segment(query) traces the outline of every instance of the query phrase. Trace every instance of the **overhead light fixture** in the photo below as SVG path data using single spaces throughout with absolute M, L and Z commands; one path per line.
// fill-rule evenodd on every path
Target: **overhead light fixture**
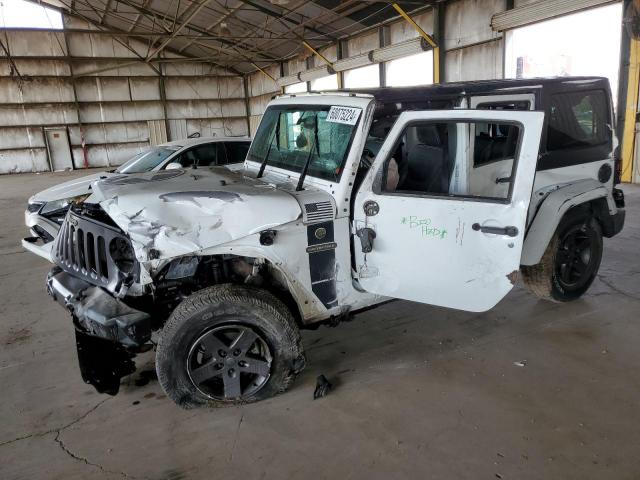
M 374 62 L 379 63 L 388 61 L 416 54 L 429 50 L 431 50 L 431 47 L 423 37 L 418 37 L 411 40 L 396 44 L 387 46 L 374 50 L 371 55 Z
M 322 66 L 300 72 L 299 76 L 300 80 L 306 82 L 314 80 L 320 78 L 335 74 L 335 70 L 326 64 Z
M 303 71 L 297 74 L 285 76 L 276 80 L 276 84 L 280 87 L 284 87 L 303 82 L 308 82 L 340 72 L 400 58 L 431 50 L 432 48 L 424 38 L 418 37 L 407 41 L 373 50 L 356 56 L 335 61 L 332 66 L 326 65 Z
M 283 87 L 295 84 L 301 82 L 299 73 L 294 75 L 292 75 L 281 77 L 276 80 L 276 84 L 280 87 Z
M 231 36 L 231 32 L 228 26 L 227 22 L 221 22 L 219 26 L 219 35 L 222 36 Z
M 336 61 L 333 65 L 334 70 L 339 72 L 349 70 L 366 66 L 374 63 L 372 59 L 372 52 L 368 52 L 363 54 L 348 58 L 343 59 Z
M 614 3 L 603 0 L 541 0 L 534 2 L 528 2 L 528 4 L 502 12 L 494 14 L 491 19 L 491 28 L 495 31 L 499 32 L 513 29 L 541 21 L 557 17 L 578 11 L 600 6 L 607 3 Z

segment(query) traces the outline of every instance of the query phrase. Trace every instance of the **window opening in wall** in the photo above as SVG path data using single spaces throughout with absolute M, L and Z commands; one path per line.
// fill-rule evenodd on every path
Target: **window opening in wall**
M 374 64 L 350 70 L 344 71 L 344 80 L 345 88 L 375 88 L 380 86 L 380 72 L 378 64 Z
M 313 80 L 311 82 L 311 90 L 315 91 L 338 90 L 338 83 L 337 74 L 332 75 Z
M 285 89 L 285 93 L 289 94 L 306 92 L 307 90 L 307 86 L 306 82 L 301 82 L 295 84 L 286 86 Z
M 387 86 L 409 86 L 433 84 L 433 52 L 429 51 L 386 62 L 386 82 Z
M 512 30 L 506 33 L 505 66 L 505 78 L 529 78 L 555 76 L 603 76 L 609 79 L 614 99 L 614 106 L 617 92 L 619 73 L 620 45 L 622 18 L 622 2 L 573 14 Z M 597 39 L 594 39 L 594 32 L 597 32 Z
M 61 13 L 55 9 L 47 8 L 25 0 L 0 0 L 0 27 L 7 28 L 28 28 L 63 29 L 62 17 Z

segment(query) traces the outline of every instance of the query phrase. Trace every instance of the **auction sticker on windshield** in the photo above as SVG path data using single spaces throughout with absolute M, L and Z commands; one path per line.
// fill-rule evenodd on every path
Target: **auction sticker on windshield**
M 361 110 L 360 108 L 345 107 L 339 106 L 331 106 L 328 114 L 326 120 L 328 122 L 345 124 L 350 125 L 355 125 L 359 117 Z

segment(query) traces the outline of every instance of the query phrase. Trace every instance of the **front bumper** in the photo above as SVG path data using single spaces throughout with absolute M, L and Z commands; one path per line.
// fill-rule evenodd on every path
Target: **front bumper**
M 24 238 L 21 243 L 23 248 L 39 256 L 52 263 L 53 263 L 52 254 L 52 249 L 55 238 L 58 234 L 60 227 L 59 225 L 39 215 L 38 212 L 30 212 L 26 209 L 25 214 L 25 224 L 30 230 L 31 236 Z
M 149 314 L 130 307 L 120 300 L 115 298 L 101 288 L 63 271 L 58 267 L 54 267 L 49 273 L 47 279 L 47 290 L 50 296 L 59 303 L 72 314 L 76 328 L 89 335 L 112 341 L 129 348 L 139 347 L 148 342 L 151 336 L 151 318 Z
M 54 242 L 44 243 L 40 237 L 32 236 L 34 237 L 26 237 L 21 241 L 22 247 L 31 252 L 39 256 L 52 263 L 53 263 L 52 254 L 52 249 Z

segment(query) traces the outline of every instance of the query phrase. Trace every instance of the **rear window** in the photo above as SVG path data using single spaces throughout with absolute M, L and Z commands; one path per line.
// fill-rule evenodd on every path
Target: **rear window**
M 225 147 L 227 155 L 227 163 L 237 163 L 244 162 L 248 152 L 250 144 L 250 142 L 242 142 L 238 141 L 236 142 L 226 142 Z
M 556 94 L 551 97 L 548 116 L 547 151 L 553 151 L 589 147 L 605 144 L 611 140 L 611 132 L 605 91 L 591 91 L 589 92 L 579 92 Z

